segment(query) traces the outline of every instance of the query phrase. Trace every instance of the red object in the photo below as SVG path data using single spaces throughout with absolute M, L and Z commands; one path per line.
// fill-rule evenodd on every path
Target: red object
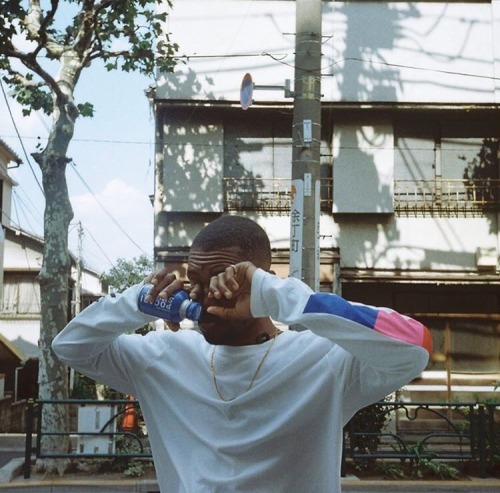
M 122 427 L 122 431 L 135 432 L 137 429 L 137 418 L 135 410 L 135 404 L 130 402 L 125 405 L 124 417 L 123 419 L 121 429 Z M 128 399 L 130 401 L 135 401 L 135 398 L 133 396 L 129 396 Z

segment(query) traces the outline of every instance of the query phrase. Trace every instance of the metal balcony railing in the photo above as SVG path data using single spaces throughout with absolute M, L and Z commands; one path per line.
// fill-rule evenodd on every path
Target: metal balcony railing
M 242 211 L 246 210 L 270 212 L 286 212 L 290 211 L 291 196 L 291 179 L 287 178 L 239 178 L 225 177 L 224 182 L 225 206 L 228 211 Z M 331 211 L 333 202 L 333 182 L 332 178 L 322 178 L 320 182 L 321 190 L 320 206 L 322 210 Z
M 427 213 L 431 212 L 451 213 L 455 212 L 460 213 L 494 211 L 500 210 L 500 179 L 422 179 L 418 180 L 394 180 L 394 208 L 396 213 Z
M 480 213 L 500 210 L 500 179 L 491 179 L 438 179 L 394 180 L 394 210 L 396 214 L 410 213 L 414 214 L 431 213 L 445 214 L 460 213 Z M 267 212 L 289 212 L 291 197 L 291 180 L 287 178 L 239 178 L 225 177 L 224 182 L 224 197 L 226 211 L 243 211 L 247 210 Z M 331 213 L 333 206 L 333 178 L 321 178 L 320 209 Z

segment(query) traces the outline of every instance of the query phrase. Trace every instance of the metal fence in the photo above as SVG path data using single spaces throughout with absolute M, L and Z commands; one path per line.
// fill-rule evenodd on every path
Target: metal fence
M 488 469 L 500 461 L 500 403 L 448 403 L 381 401 L 359 411 L 346 426 L 344 431 L 343 472 L 348 460 L 384 460 L 415 461 L 424 458 L 445 461 L 465 461 L 474 463 L 477 467 L 481 477 L 488 477 Z M 31 459 L 34 452 L 36 458 L 152 458 L 146 430 L 140 428 L 140 409 L 137 401 L 123 400 L 70 400 L 58 401 L 44 400 L 28 401 L 27 406 L 25 458 L 24 477 L 29 479 L 31 472 Z M 44 430 L 42 426 L 42 414 L 48 406 L 69 406 L 70 429 L 66 431 Z M 43 449 L 44 437 L 56 436 L 67 435 L 71 445 L 67 452 L 54 453 Z M 135 446 L 122 449 L 118 442 L 125 438 Z M 127 418 L 134 418 L 132 423 L 127 423 Z M 33 434 L 37 437 L 33 446 Z
M 35 458 L 72 458 L 76 459 L 117 458 L 138 458 L 151 459 L 152 455 L 146 430 L 141 424 L 141 414 L 139 404 L 136 400 L 113 399 L 103 400 L 69 399 L 65 400 L 31 400 L 27 401 L 24 477 L 29 479 L 31 472 L 31 457 L 34 452 Z M 68 430 L 51 430 L 43 429 L 43 413 L 53 406 L 67 406 Z M 44 438 L 57 437 L 68 436 L 69 450 L 55 452 L 44 448 Z M 33 437 L 35 433 L 36 439 L 33 445 Z
M 355 460 L 396 459 L 402 463 L 419 461 L 423 459 L 443 461 L 468 461 L 476 464 L 481 477 L 487 477 L 489 467 L 493 467 L 500 458 L 500 403 L 478 403 L 400 402 L 382 401 L 358 412 L 346 427 L 344 439 L 344 460 L 350 458 Z
M 498 211 L 500 207 L 500 179 L 430 179 L 408 180 L 394 180 L 394 210 L 399 213 L 417 213 L 421 212 L 434 213 L 469 213 L 491 211 Z
M 247 210 L 269 212 L 290 212 L 292 192 L 292 181 L 288 178 L 242 178 L 224 177 L 224 192 L 225 208 L 230 211 L 242 211 Z M 332 178 L 320 178 L 320 209 L 326 211 L 331 211 L 333 206 L 333 182 Z
M 500 211 L 500 180 L 491 178 L 479 179 L 441 179 L 414 179 L 410 180 L 398 179 L 394 180 L 394 210 L 396 214 L 430 214 L 447 215 L 452 214 L 475 215 L 490 211 Z M 240 211 L 249 210 L 267 212 L 289 212 L 290 208 L 292 191 L 292 181 L 288 178 L 272 178 L 224 177 L 224 199 L 226 211 Z M 333 193 L 333 178 L 324 176 L 320 181 L 320 207 L 322 211 L 332 211 L 334 198 Z

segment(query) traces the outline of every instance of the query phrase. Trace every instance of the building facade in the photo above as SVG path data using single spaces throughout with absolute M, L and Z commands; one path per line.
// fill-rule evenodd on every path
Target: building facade
M 41 308 L 40 287 L 37 278 L 42 266 L 44 242 L 43 238 L 27 232 L 14 225 L 12 218 L 12 201 L 13 189 L 16 185 L 9 175 L 9 169 L 21 165 L 21 159 L 0 139 L 0 189 L 1 205 L 0 248 L 0 374 L 4 375 L 3 390 L 5 395 L 15 401 L 38 396 L 38 341 L 40 337 L 40 318 Z M 84 308 L 104 294 L 99 277 L 100 273 L 85 267 L 79 268 L 76 257 L 71 256 L 72 263 L 67 302 L 69 319 L 74 315 L 76 307 Z M 81 285 L 79 290 L 75 288 L 77 281 Z
M 500 0 L 479 2 L 322 2 L 320 202 L 319 234 L 321 290 L 339 292 L 348 299 L 389 307 L 422 318 L 433 331 L 436 349 L 421 386 L 415 385 L 414 391 L 436 389 L 441 397 L 471 396 L 468 391 L 492 393 L 500 374 L 500 277 L 499 273 L 500 169 Z M 155 259 L 168 264 L 184 277 L 189 243 L 202 226 L 222 214 L 245 214 L 257 220 L 268 232 L 272 242 L 275 271 L 288 276 L 290 241 L 290 206 L 294 102 L 288 89 L 294 83 L 295 1 L 194 0 L 178 2 L 169 13 L 167 28 L 187 59 L 174 74 L 160 74 L 151 94 L 157 123 L 157 156 L 155 202 Z M 252 105 L 245 111 L 240 104 L 240 85 L 245 74 L 251 73 L 254 85 Z

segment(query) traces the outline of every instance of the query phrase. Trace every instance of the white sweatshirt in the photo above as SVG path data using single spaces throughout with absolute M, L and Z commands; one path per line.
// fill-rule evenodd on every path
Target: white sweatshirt
M 417 376 L 427 365 L 430 337 L 426 328 L 417 322 L 388 309 L 379 309 L 350 303 L 335 295 L 323 293 L 315 294 L 303 283 L 293 278 L 282 279 L 257 269 L 252 283 L 251 308 L 254 317 L 269 316 L 284 324 L 300 324 L 310 329 L 300 332 L 286 331 L 273 341 L 243 347 L 217 346 L 213 358 L 217 384 L 226 401 L 222 400 L 216 391 L 211 363 L 213 348 L 198 332 L 191 330 L 150 332 L 145 336 L 124 334 L 154 319 L 136 308 L 140 285 L 130 288 L 120 295 L 106 297 L 82 311 L 54 340 L 53 349 L 60 360 L 96 380 L 138 398 L 147 426 L 161 493 L 237 493 L 326 493 L 340 491 L 340 468 L 343 426 L 357 410 L 384 397 Z M 270 344 L 273 344 L 251 389 L 246 390 Z

